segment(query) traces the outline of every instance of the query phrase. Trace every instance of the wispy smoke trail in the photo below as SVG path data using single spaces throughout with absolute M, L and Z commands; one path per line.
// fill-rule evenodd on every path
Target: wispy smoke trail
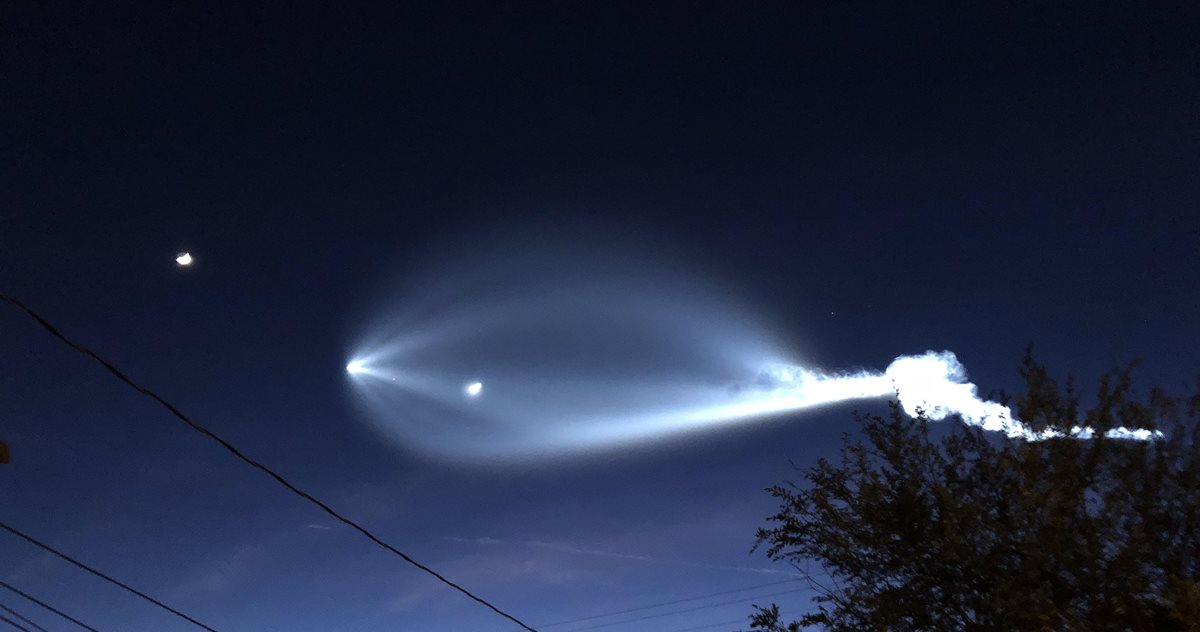
M 974 384 L 967 381 L 965 368 L 951 351 L 928 351 L 924 354 L 897 357 L 883 373 L 827 374 L 795 366 L 777 365 L 767 371 L 767 379 L 773 392 L 793 397 L 800 408 L 855 399 L 896 396 L 905 412 L 914 417 L 923 412 L 926 418 L 937 421 L 956 414 L 966 423 L 991 431 L 1003 432 L 1010 437 L 1028 440 L 1041 440 L 1066 436 L 1085 440 L 1095 436 L 1095 429 L 1076 426 L 1067 433 L 1050 429 L 1036 431 L 1014 417 L 1010 409 L 999 403 L 981 399 Z M 1163 436 L 1157 431 L 1119 427 L 1105 431 L 1108 438 L 1146 441 Z

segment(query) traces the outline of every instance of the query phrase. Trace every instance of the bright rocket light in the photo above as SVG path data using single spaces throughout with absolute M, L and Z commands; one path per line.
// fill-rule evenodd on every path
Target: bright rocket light
M 954 417 L 965 423 L 1029 441 L 1064 436 L 1088 440 L 1096 432 L 1081 426 L 1062 433 L 1032 430 L 1002 404 L 981 399 L 958 358 L 948 350 L 896 357 L 883 371 L 834 372 L 779 360 L 792 347 L 760 325 L 762 319 L 736 300 L 736 290 L 690 279 L 690 267 L 672 267 L 656 259 L 580 246 L 578 233 L 569 234 L 570 251 L 546 251 L 544 244 L 557 243 L 540 231 L 527 231 L 531 241 L 503 247 L 501 252 L 480 251 L 478 244 L 497 240 L 491 233 L 459 249 L 442 249 L 444 259 L 432 269 L 406 277 L 406 289 L 358 343 L 346 368 L 353 399 L 380 433 L 409 448 L 456 459 L 487 460 L 551 456 L 648 443 L 849 401 L 897 398 L 904 412 L 936 421 Z M 1146 429 L 1115 428 L 1106 432 L 1112 439 L 1149 440 L 1161 435 Z M 488 375 L 487 397 L 481 381 L 462 382 L 462 375 Z
M 658 440 L 679 434 L 850 401 L 896 397 L 905 413 L 937 421 L 956 416 L 967 424 L 1030 441 L 1064 437 L 1088 440 L 1096 435 L 1093 429 L 1078 426 L 1065 433 L 1048 430 L 1036 432 L 1015 418 L 1007 406 L 978 398 L 976 386 L 966 380 L 966 370 L 951 351 L 929 351 L 923 354 L 897 357 L 884 372 L 828 373 L 797 366 L 772 363 L 732 388 L 685 388 L 687 405 L 666 409 L 647 404 L 644 411 L 601 414 L 563 410 L 555 416 L 525 402 L 497 397 L 498 405 L 490 413 L 457 409 L 447 401 L 444 382 L 435 376 L 407 379 L 402 387 L 387 371 L 372 369 L 368 376 L 380 379 L 361 383 L 377 385 L 368 393 L 379 402 L 390 402 L 395 390 L 420 394 L 425 403 L 442 401 L 446 416 L 463 418 L 465 428 L 486 429 L 496 435 L 493 445 L 508 445 L 506 449 L 474 455 L 491 457 L 570 452 Z M 1108 438 L 1144 441 L 1161 437 L 1161 432 L 1120 427 L 1106 432 Z M 462 386 L 462 393 L 469 399 L 479 398 L 484 385 L 477 381 Z M 361 361 L 351 361 L 346 370 L 353 375 L 368 374 Z M 681 399 L 679 390 L 664 386 L 663 397 L 675 401 Z M 560 385 L 576 393 L 576 386 Z
M 181 252 L 175 259 L 177 265 L 184 267 L 189 266 L 193 263 L 193 259 L 192 255 L 188 252 Z

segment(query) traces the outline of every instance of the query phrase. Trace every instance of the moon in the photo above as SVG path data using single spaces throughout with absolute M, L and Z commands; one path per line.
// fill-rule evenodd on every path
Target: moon
M 193 259 L 192 255 L 188 252 L 180 252 L 175 259 L 177 265 L 184 267 L 189 266 L 193 263 Z

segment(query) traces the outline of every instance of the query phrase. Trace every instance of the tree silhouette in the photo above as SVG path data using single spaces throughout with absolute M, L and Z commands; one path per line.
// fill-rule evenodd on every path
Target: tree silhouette
M 1027 355 L 1022 371 L 1028 392 L 1007 402 L 1018 417 L 1037 429 L 1085 426 L 1101 431 L 1119 426 L 1162 429 L 1165 438 L 1148 442 L 1096 438 L 1022 441 L 964 425 L 908 417 L 893 404 L 889 415 L 858 415 L 864 438 L 845 438 L 839 458 L 804 469 L 805 484 L 789 483 L 768 488 L 780 508 L 757 533 L 757 543 L 771 559 L 790 562 L 808 578 L 817 595 L 808 609 L 786 624 L 777 606 L 757 607 L 750 629 L 787 632 L 811 626 L 836 630 L 1200 630 L 1200 394 L 1182 400 L 1155 389 L 1143 400 L 1133 396 L 1130 368 L 1102 377 L 1095 406 L 1081 414 L 1079 396 L 1069 383 L 1063 389 Z

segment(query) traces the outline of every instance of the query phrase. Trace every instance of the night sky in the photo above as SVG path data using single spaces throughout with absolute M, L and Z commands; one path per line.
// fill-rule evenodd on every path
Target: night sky
M 882 402 L 857 402 L 601 451 L 487 462 L 431 454 L 384 435 L 356 407 L 344 367 L 368 333 L 413 295 L 473 296 L 436 272 L 440 256 L 483 270 L 529 270 L 523 243 L 567 253 L 566 268 L 598 251 L 664 287 L 705 287 L 688 300 L 741 313 L 771 331 L 779 354 L 827 369 L 884 368 L 897 355 L 944 349 L 955 351 L 983 392 L 1019 389 L 1017 367 L 1027 345 L 1056 373 L 1090 385 L 1102 372 L 1140 358 L 1139 384 L 1181 387 L 1200 371 L 1200 10 L 1186 3 L 1059 7 L 982 3 L 965 10 L 787 4 L 429 3 L 439 8 L 176 5 L 9 3 L 0 17 L 0 291 L 15 295 L 213 430 L 422 561 L 534 626 L 744 588 L 742 592 L 547 629 L 563 632 L 659 613 L 741 601 L 602 629 L 665 632 L 745 619 L 751 604 L 775 601 L 794 612 L 807 597 L 787 569 L 750 552 L 754 531 L 774 507 L 762 489 L 836 449 L 858 410 L 879 410 Z M 221 450 L 0 303 L 0 434 L 13 456 L 0 470 L 0 519 L 222 630 L 512 630 L 512 625 L 371 544 Z M 194 627 L 0 532 L 0 577 L 103 630 L 189 630 Z M 65 625 L 8 593 L 0 601 L 61 630 Z M 196 256 L 189 269 L 173 262 L 181 250 Z M 516 273 L 497 292 L 522 285 Z

